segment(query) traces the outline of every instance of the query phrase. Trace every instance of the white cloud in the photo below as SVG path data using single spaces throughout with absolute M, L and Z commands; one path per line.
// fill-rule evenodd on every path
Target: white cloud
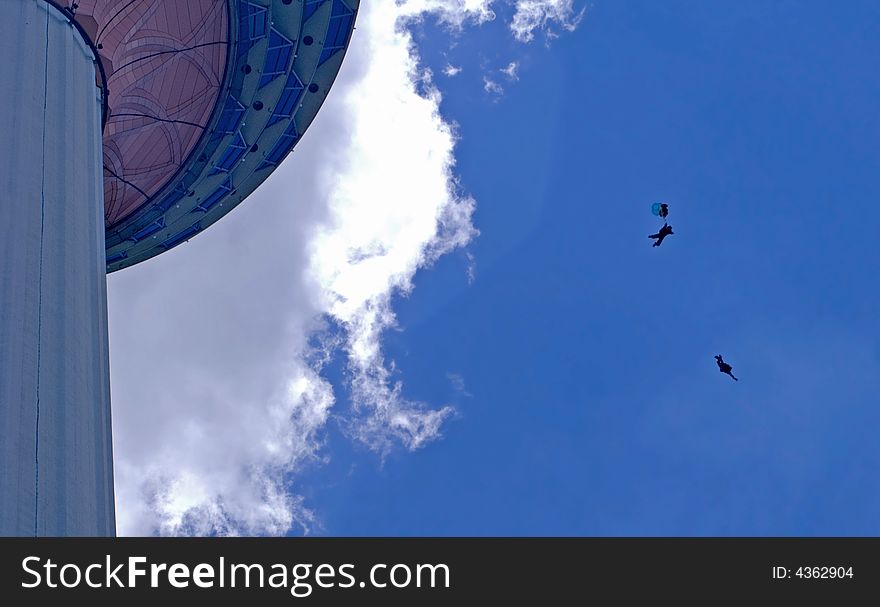
M 442 23 L 455 29 L 461 29 L 465 24 L 469 23 L 477 25 L 494 20 L 496 16 L 491 7 L 493 0 L 400 0 L 395 8 L 396 18 L 404 20 L 420 20 L 430 15 L 438 19 Z
M 506 75 L 510 80 L 514 81 L 518 80 L 518 73 L 519 63 L 516 61 L 511 61 L 506 68 L 501 68 L 499 71 Z
M 393 367 L 386 366 L 381 349 L 381 333 L 396 323 L 390 300 L 392 293 L 409 293 L 415 272 L 456 247 L 464 246 L 476 233 L 471 223 L 474 201 L 458 194 L 452 169 L 455 137 L 450 126 L 439 115 L 440 93 L 432 83 L 429 72 L 419 69 L 412 39 L 406 31 L 393 28 L 397 7 L 389 2 L 362 16 L 369 34 L 361 51 L 370 59 L 363 79 L 378 90 L 369 95 L 353 87 L 345 99 L 343 115 L 354 116 L 347 145 L 348 169 L 329 190 L 330 216 L 311 241 L 309 274 L 322 286 L 322 306 L 345 330 L 345 350 L 352 376 L 351 385 L 357 416 L 349 426 L 353 436 L 384 452 L 395 437 L 413 450 L 437 435 L 440 424 L 452 409 L 429 410 L 425 405 L 402 398 L 401 385 L 393 380 Z M 416 94 L 415 81 L 424 96 Z
M 549 36 L 555 35 L 552 29 L 554 23 L 566 31 L 574 31 L 582 19 L 585 8 L 576 13 L 573 4 L 573 0 L 515 0 L 515 14 L 509 26 L 515 38 L 521 42 L 529 42 L 534 39 L 535 30 L 543 30 Z
M 454 30 L 495 19 L 491 0 L 373 0 L 362 4 L 350 50 L 326 104 L 292 156 L 239 208 L 191 242 L 109 278 L 113 415 L 118 532 L 123 535 L 164 534 L 279 534 L 320 528 L 320 520 L 291 485 L 299 471 L 323 464 L 322 441 L 330 417 L 341 419 L 348 435 L 384 455 L 396 443 L 413 450 L 436 438 L 452 410 L 446 406 L 432 407 L 407 397 L 394 366 L 382 350 L 382 334 L 396 325 L 391 296 L 412 291 L 414 274 L 451 250 L 464 246 L 478 233 L 471 223 L 475 202 L 460 192 L 454 171 L 455 132 L 439 113 L 440 93 L 423 68 L 407 25 L 430 16 Z M 340 407 L 334 387 L 321 373 L 336 353 L 344 359 L 353 407 Z M 568 15 L 538 19 L 532 30 Z M 474 260 L 467 252 L 469 278 L 473 276 Z M 487 90 L 502 87 L 486 79 Z
M 452 64 L 447 64 L 443 70 L 444 75 L 448 77 L 453 77 L 461 73 L 462 69 L 461 67 L 450 65 Z
M 451 384 L 454 391 L 463 396 L 468 397 L 474 397 L 471 393 L 467 391 L 464 379 L 462 375 L 458 373 L 447 373 L 447 377 Z
M 502 95 L 504 91 L 502 86 L 498 83 L 485 76 L 483 77 L 484 85 L 484 90 L 488 93 L 494 95 Z
M 276 534 L 306 531 L 320 523 L 289 484 L 293 473 L 319 462 L 322 434 L 337 399 L 332 385 L 321 376 L 322 366 L 337 348 L 346 360 L 354 410 L 341 412 L 348 434 L 384 454 L 396 441 L 413 450 L 436 437 L 451 408 L 433 408 L 407 398 L 380 344 L 383 332 L 396 324 L 390 297 L 411 292 L 414 273 L 477 235 L 471 221 L 475 201 L 460 193 L 453 173 L 455 133 L 439 114 L 440 94 L 420 65 L 412 37 L 399 23 L 430 11 L 450 26 L 487 20 L 489 2 L 405 2 L 378 0 L 363 4 L 349 54 L 324 108 L 293 155 L 247 202 L 204 234 L 169 253 L 110 277 L 111 352 L 118 525 L 120 534 Z

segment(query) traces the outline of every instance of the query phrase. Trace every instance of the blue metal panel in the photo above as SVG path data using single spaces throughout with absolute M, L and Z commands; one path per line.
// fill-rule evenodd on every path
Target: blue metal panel
M 354 18 L 354 12 L 349 8 L 340 0 L 333 0 L 331 15 L 325 40 L 323 49 L 319 58 L 318 65 L 322 64 L 333 55 L 337 52 L 345 48 L 346 42 L 352 30 Z
M 298 139 L 300 135 L 293 121 L 290 124 L 278 140 L 275 145 L 258 168 L 258 170 L 271 166 L 277 166 L 280 162 L 294 145 Z
M 202 211 L 203 212 L 208 212 L 212 207 L 223 199 L 228 193 L 232 191 L 232 177 L 230 176 L 209 196 L 196 207 L 192 212 Z
M 126 251 L 121 251 L 107 257 L 106 262 L 108 264 L 123 260 L 127 258 L 128 256 Z
M 138 242 L 161 230 L 166 226 L 164 216 L 158 219 L 137 232 L 130 237 L 131 241 Z
M 234 133 L 238 128 L 240 122 L 246 111 L 246 109 L 238 100 L 231 96 L 229 96 L 226 101 L 225 105 L 216 129 L 215 134 L 221 136 Z
M 297 106 L 305 88 L 302 82 L 295 72 L 291 71 L 288 77 L 287 82 L 267 124 L 268 127 L 282 120 L 291 118 L 295 112 Z
M 287 73 L 293 53 L 293 42 L 281 34 L 273 28 L 270 33 L 269 43 L 268 47 L 262 75 L 259 84 L 260 89 L 279 76 Z
M 160 246 L 167 250 L 189 239 L 201 230 L 201 223 L 197 223 L 163 241 Z
M 305 0 L 305 4 L 303 17 L 303 21 L 308 20 L 314 13 L 326 0 Z
M 240 15 L 239 30 L 239 57 L 245 56 L 256 42 L 266 36 L 267 24 L 267 9 L 243 0 L 240 4 L 239 15 Z
M 161 203 L 156 206 L 163 213 L 166 211 L 182 199 L 187 194 L 187 190 L 183 183 L 179 183 L 170 194 L 163 199 Z
M 242 157 L 245 153 L 248 147 L 239 130 L 224 153 L 214 166 L 214 170 L 211 173 L 211 175 L 223 172 L 229 172 Z

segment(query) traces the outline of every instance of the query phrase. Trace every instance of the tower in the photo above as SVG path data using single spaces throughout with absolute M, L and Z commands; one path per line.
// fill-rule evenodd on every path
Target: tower
M 50 0 L 9 0 L 0 35 L 15 55 L 0 66 L 0 132 L 7 138 L 0 154 L 0 401 L 0 535 L 111 535 L 115 534 L 105 275 L 150 258 L 189 240 L 237 205 L 259 186 L 296 145 L 320 108 L 338 72 L 354 27 L 359 0 L 144 0 L 122 3 L 115 0 L 79 0 L 75 4 Z

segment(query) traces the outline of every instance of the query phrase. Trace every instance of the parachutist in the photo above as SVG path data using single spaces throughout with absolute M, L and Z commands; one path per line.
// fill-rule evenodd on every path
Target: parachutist
M 659 216 L 664 219 L 668 217 L 668 204 L 664 203 L 660 204 Z
M 735 380 L 738 381 L 738 380 L 732 373 L 732 366 L 727 363 L 723 361 L 722 355 L 716 355 L 715 358 L 719 368 L 719 371 L 727 374 Z
M 674 233 L 671 227 L 665 222 L 664 225 L 657 234 L 653 234 L 648 236 L 648 237 L 656 240 L 653 245 L 655 247 L 660 246 L 665 237 Z

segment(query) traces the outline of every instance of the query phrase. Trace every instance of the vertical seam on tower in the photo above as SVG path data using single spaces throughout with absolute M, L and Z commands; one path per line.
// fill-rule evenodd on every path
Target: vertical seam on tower
M 46 4 L 46 29 L 44 91 L 42 144 L 40 227 L 39 269 L 38 274 L 38 333 L 37 356 L 36 392 L 35 458 L 35 500 L 34 523 L 34 536 L 38 536 L 39 473 L 39 433 L 40 411 L 40 384 L 41 350 L 42 295 L 42 277 L 45 211 L 45 170 L 46 124 L 48 86 L 48 58 L 49 36 L 49 8 Z

